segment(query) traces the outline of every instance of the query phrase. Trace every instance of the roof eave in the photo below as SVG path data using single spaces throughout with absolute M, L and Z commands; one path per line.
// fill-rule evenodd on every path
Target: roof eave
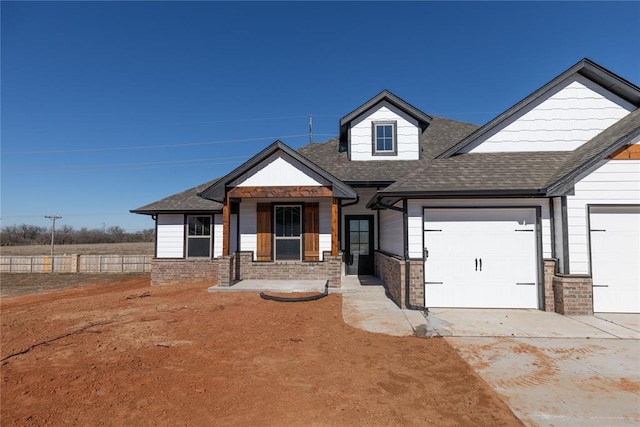
M 366 204 L 367 208 L 375 207 L 377 203 L 387 198 L 400 199 L 436 198 L 440 199 L 447 198 L 467 198 L 490 197 L 506 197 L 510 198 L 523 197 L 546 197 L 547 191 L 545 188 L 537 188 L 533 189 L 491 189 L 469 190 L 449 190 L 427 191 L 423 190 L 409 191 L 385 191 L 379 192 Z

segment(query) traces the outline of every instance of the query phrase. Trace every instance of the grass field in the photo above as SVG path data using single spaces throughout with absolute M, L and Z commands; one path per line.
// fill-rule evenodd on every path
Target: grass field
M 154 242 L 139 242 L 137 243 L 115 243 L 93 244 L 82 244 L 60 245 L 55 245 L 55 253 L 59 255 L 66 254 L 95 255 L 153 255 L 154 251 Z M 25 246 L 4 246 L 0 247 L 0 255 L 25 256 L 48 255 L 51 249 L 50 245 L 29 245 Z

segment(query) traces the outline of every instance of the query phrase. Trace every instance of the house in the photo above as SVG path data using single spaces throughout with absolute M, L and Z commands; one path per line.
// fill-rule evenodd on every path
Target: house
M 460 307 L 531 308 L 570 314 L 601 312 L 640 312 L 640 88 L 633 84 L 585 58 L 482 127 L 429 115 L 385 90 L 340 119 L 338 137 L 294 150 L 278 140 L 225 176 L 131 211 L 152 216 L 156 225 L 156 245 L 151 276 L 152 284 L 194 281 L 229 286 L 242 279 L 327 279 L 331 287 L 340 287 L 343 275 L 376 275 L 382 279 L 390 297 L 402 308 Z

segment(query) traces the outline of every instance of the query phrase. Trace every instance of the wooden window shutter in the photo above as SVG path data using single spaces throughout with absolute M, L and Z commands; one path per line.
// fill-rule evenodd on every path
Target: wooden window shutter
M 257 252 L 256 256 L 258 261 L 270 261 L 272 258 L 271 254 L 272 250 L 272 241 L 271 230 L 272 226 L 271 215 L 271 203 L 257 203 Z
M 319 203 L 305 203 L 304 216 L 304 260 L 311 261 L 320 261 L 319 240 Z

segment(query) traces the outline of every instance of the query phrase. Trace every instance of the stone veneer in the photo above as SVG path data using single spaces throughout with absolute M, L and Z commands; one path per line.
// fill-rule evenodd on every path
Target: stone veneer
M 405 269 L 407 264 L 404 259 L 396 256 L 376 251 L 375 255 L 376 275 L 381 278 L 389 296 L 400 308 L 407 309 L 406 282 Z M 418 260 L 409 260 L 409 304 L 413 306 L 422 308 L 424 305 L 424 262 L 420 259 Z

